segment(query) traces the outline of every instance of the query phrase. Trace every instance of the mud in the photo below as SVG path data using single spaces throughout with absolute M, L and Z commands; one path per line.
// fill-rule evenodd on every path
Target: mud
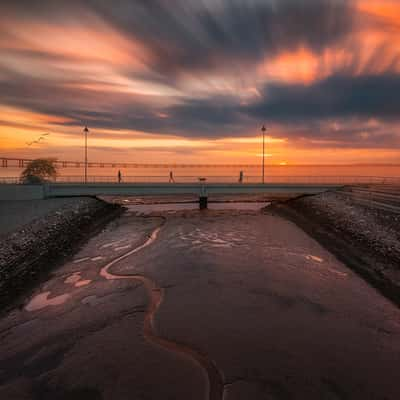
M 174 214 L 164 213 L 162 226 L 159 216 L 138 217 L 128 210 L 85 244 L 75 255 L 58 268 L 24 300 L 23 307 L 12 309 L 0 319 L 0 398 L 12 399 L 61 398 L 79 394 L 106 400 L 147 399 L 222 399 L 381 399 L 398 400 L 400 392 L 397 376 L 400 350 L 400 310 L 396 307 L 311 237 L 288 220 L 256 211 L 178 211 Z M 127 249 L 116 252 L 116 248 L 130 245 Z M 75 284 L 89 281 L 88 285 Z
M 334 254 L 340 260 L 355 271 L 400 308 L 400 250 L 398 216 L 387 211 L 364 206 L 333 192 L 312 196 L 307 196 L 276 203 L 271 207 L 265 209 L 266 214 L 279 215 L 293 222 Z

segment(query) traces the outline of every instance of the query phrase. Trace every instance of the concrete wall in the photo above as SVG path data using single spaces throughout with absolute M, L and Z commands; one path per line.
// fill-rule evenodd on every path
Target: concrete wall
M 215 184 L 170 184 L 166 183 L 140 184 L 80 184 L 52 183 L 45 185 L 26 185 L 0 184 L 0 200 L 33 200 L 58 197 L 113 195 L 166 195 L 195 194 L 201 196 L 205 196 L 213 194 L 248 194 L 271 193 L 310 194 L 319 193 L 331 189 L 337 189 L 338 185 L 286 184 Z
M 269 193 L 312 194 L 338 188 L 337 185 L 290 184 L 226 184 L 222 183 L 218 184 L 196 184 L 176 183 L 170 184 L 166 183 L 132 184 L 91 183 L 87 184 L 73 184 L 53 183 L 44 188 L 46 197 L 78 196 L 121 195 L 164 195 L 195 194 L 201 196 L 206 196 L 212 194 L 250 194 Z
M 44 199 L 44 189 L 42 185 L 29 185 L 7 184 L 0 184 L 0 201 L 5 200 L 37 200 Z

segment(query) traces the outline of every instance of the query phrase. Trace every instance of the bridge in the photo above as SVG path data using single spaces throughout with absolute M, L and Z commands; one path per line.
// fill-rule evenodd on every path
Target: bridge
M 49 183 L 41 185 L 4 184 L 0 185 L 0 200 L 22 200 L 41 199 L 61 197 L 90 196 L 135 196 L 158 195 L 177 195 L 188 194 L 198 196 L 200 208 L 207 208 L 208 196 L 215 194 L 289 194 L 293 195 L 308 194 L 314 194 L 336 189 L 341 185 L 333 184 L 251 184 L 229 183 L 211 183 L 199 182 L 197 183 L 138 183 L 134 184 L 122 183 L 90 183 L 86 184 L 74 183 Z
M 83 196 L 134 196 L 157 195 L 174 195 L 187 194 L 199 196 L 199 203 L 201 208 L 207 207 L 207 200 L 209 195 L 220 194 L 314 194 L 352 184 L 400 184 L 400 179 L 396 177 L 364 176 L 296 176 L 267 175 L 267 183 L 261 185 L 259 176 L 250 173 L 245 175 L 242 183 L 238 183 L 238 176 L 214 176 L 212 169 L 225 168 L 234 168 L 236 172 L 250 168 L 261 168 L 257 164 L 160 164 L 138 163 L 96 162 L 90 162 L 88 168 L 108 168 L 164 169 L 174 170 L 183 168 L 190 169 L 199 169 L 197 177 L 185 174 L 174 175 L 175 182 L 168 183 L 169 174 L 156 176 L 150 171 L 144 177 L 143 172 L 134 171 L 136 175 L 124 174 L 122 183 L 118 183 L 117 175 L 96 175 L 88 177 L 88 182 L 84 184 L 82 175 L 70 175 L 60 174 L 55 181 L 44 185 L 21 185 L 19 177 L 13 176 L 0 177 L 0 200 L 39 199 L 58 197 Z M 0 168 L 23 168 L 32 160 L 23 158 L 8 158 L 0 157 Z M 69 161 L 55 160 L 57 167 L 64 168 L 82 168 L 85 164 L 80 161 Z
M 97 161 L 95 162 L 88 162 L 86 167 L 91 168 L 137 168 L 159 169 L 163 168 L 168 169 L 214 168 L 236 168 L 240 169 L 251 168 L 260 168 L 260 164 L 193 164 L 171 163 L 142 163 L 120 162 L 107 162 Z M 24 158 L 16 158 L 0 157 L 0 168 L 24 168 L 34 159 Z M 55 159 L 54 164 L 59 168 L 83 168 L 86 164 L 82 161 L 66 161 Z

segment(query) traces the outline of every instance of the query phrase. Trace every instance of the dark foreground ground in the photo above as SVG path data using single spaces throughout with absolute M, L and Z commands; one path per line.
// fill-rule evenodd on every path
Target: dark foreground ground
M 188 211 L 149 217 L 139 217 L 128 211 L 84 246 L 78 254 L 60 268 L 30 296 L 0 320 L 0 399 L 194 399 L 400 399 L 399 367 L 400 363 L 400 310 L 292 223 L 280 217 L 254 212 Z

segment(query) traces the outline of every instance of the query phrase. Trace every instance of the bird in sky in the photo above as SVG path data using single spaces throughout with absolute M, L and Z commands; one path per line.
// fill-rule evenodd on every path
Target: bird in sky
M 32 146 L 33 144 L 37 144 L 46 139 L 46 137 L 50 135 L 50 133 L 45 133 L 41 135 L 41 136 L 34 140 L 30 142 L 26 142 L 26 143 L 28 146 Z

